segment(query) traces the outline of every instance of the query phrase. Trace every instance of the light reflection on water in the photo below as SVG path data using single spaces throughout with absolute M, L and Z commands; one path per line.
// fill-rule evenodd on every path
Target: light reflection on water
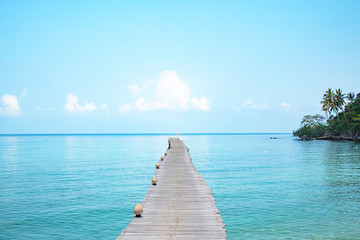
M 276 140 L 270 140 L 268 135 L 241 135 L 237 136 L 200 136 L 201 140 L 193 136 L 189 137 L 186 142 L 190 146 L 193 160 L 197 168 L 207 180 L 215 195 L 218 207 L 227 226 L 229 239 L 316 239 L 358 239 L 360 234 L 360 160 L 359 143 L 347 142 L 319 141 L 297 141 L 286 135 L 279 135 Z M 209 145 L 202 144 L 207 137 Z
M 212 189 L 217 201 L 217 205 L 227 226 L 228 239 L 358 239 L 360 234 L 360 144 L 351 142 L 319 141 L 298 141 L 287 135 L 277 135 L 277 140 L 270 140 L 270 135 L 184 135 L 180 136 L 189 147 L 194 164 Z M 113 135 L 65 135 L 61 136 L 0 136 L 0 239 L 113 239 L 131 222 L 133 205 L 143 200 L 154 172 L 154 166 L 166 148 L 168 136 L 140 135 L 125 136 Z

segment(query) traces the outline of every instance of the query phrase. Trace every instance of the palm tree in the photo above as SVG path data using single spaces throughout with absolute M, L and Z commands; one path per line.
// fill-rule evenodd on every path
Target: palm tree
M 354 92 L 351 92 L 346 95 L 346 100 L 347 98 L 348 102 L 345 107 L 345 109 L 344 107 L 345 111 L 351 111 L 352 104 L 354 103 L 356 98 L 355 96 L 356 96 Z
M 330 116 L 328 103 L 327 105 L 326 103 L 322 101 L 320 102 L 324 105 L 322 105 L 322 109 L 325 113 L 327 121 L 328 119 L 329 121 Z
M 335 104 L 338 108 L 338 109 L 342 110 L 344 117 L 349 129 L 350 134 L 351 136 L 351 131 L 349 123 L 344 109 L 345 103 L 345 94 L 343 94 L 341 89 L 340 88 L 335 91 L 334 100 L 335 98 Z
M 336 90 L 335 89 L 334 100 L 335 100 L 335 104 L 338 108 L 342 110 L 345 103 L 345 94 L 343 94 L 341 89 L 340 88 Z
M 350 103 L 354 102 L 355 98 L 355 93 L 353 92 L 351 92 L 347 94 L 346 97 L 349 101 Z
M 323 100 L 320 102 L 322 105 L 322 110 L 326 112 L 325 113 L 328 121 L 329 118 L 330 120 L 331 114 L 331 99 L 333 94 L 331 88 L 328 88 L 328 89 L 323 96 Z
M 336 118 L 337 116 L 338 121 L 340 121 L 340 119 L 338 115 L 339 106 L 338 106 L 336 98 L 334 93 L 331 88 L 328 88 L 328 89 L 323 96 L 323 100 L 321 102 L 323 105 L 323 109 L 324 111 L 328 111 L 329 115 L 330 116 L 331 116 L 331 112 L 335 112 Z

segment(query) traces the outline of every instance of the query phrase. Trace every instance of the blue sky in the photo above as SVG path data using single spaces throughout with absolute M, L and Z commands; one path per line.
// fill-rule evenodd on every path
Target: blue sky
M 320 102 L 323 92 L 328 88 L 342 88 L 344 92 L 360 92 L 360 1 L 0 1 L 0 133 L 83 133 L 232 132 L 290 132 L 298 126 L 303 115 L 321 113 Z

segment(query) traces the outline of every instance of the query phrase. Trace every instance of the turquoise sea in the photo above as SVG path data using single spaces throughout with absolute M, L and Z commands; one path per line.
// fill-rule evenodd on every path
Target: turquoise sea
M 228 239 L 360 239 L 360 144 L 346 141 L 297 141 L 289 134 L 239 134 L 237 135 L 178 135 L 188 145 L 195 166 L 213 190 L 219 210 L 226 225 Z M 134 205 L 142 201 L 150 184 L 155 164 L 166 149 L 169 135 L 0 135 L 0 240 L 15 239 L 105 239 L 114 240 L 132 219 Z M 269 139 L 274 135 L 278 139 Z

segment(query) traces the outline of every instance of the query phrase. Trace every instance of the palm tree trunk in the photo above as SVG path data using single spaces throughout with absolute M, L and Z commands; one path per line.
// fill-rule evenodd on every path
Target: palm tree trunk
M 339 123 L 340 121 L 339 114 L 337 109 L 335 108 L 334 108 L 338 121 Z
M 345 110 L 343 110 L 344 118 L 345 118 L 349 131 L 351 137 L 352 135 L 350 125 L 346 116 Z

